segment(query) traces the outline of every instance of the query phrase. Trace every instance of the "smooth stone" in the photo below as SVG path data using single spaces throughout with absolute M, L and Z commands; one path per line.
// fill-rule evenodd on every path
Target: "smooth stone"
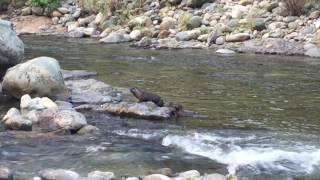
M 83 127 L 77 131 L 77 134 L 83 135 L 84 134 L 96 134 L 99 130 L 98 128 L 92 125 L 87 125 Z M 111 179 L 113 179 L 112 177 Z
M 160 168 L 162 169 L 151 170 L 147 172 L 148 175 L 153 174 L 159 174 L 164 175 L 170 177 L 174 176 L 173 175 L 173 173 L 171 169 L 169 168 Z
M 42 179 L 43 180 L 78 180 L 80 178 L 79 174 L 73 171 L 62 169 L 47 169 L 42 171 L 41 172 L 40 170 L 39 175 Z
M 201 26 L 202 22 L 202 18 L 199 16 L 192 16 L 188 22 L 187 24 L 187 28 L 189 29 L 193 29 Z
M 125 36 L 124 34 L 115 32 L 110 33 L 107 37 L 106 37 L 102 39 L 100 39 L 100 42 L 104 43 L 109 44 L 119 43 L 128 42 L 130 39 Z
M 129 34 L 131 39 L 136 40 L 140 40 L 142 38 L 142 34 L 140 30 L 134 30 Z
M 32 7 L 31 11 L 32 9 L 32 14 L 38 16 L 42 16 L 44 11 L 45 10 L 41 7 Z
M 262 18 L 255 18 L 253 21 L 252 26 L 253 30 L 261 31 L 265 29 L 266 29 L 265 20 Z
M 226 42 L 240 42 L 245 41 L 249 39 L 250 39 L 250 35 L 247 33 L 236 33 L 238 34 L 234 34 L 228 35 L 226 37 Z
M 2 121 L 3 122 L 6 129 L 13 130 L 30 131 L 32 130 L 32 121 L 28 119 L 23 117 L 18 109 L 14 108 L 11 108 L 3 118 Z
M 68 8 L 64 7 L 60 7 L 57 9 L 60 13 L 64 14 L 68 14 L 70 11 Z
M 164 175 L 158 174 L 151 174 L 153 175 L 149 175 L 142 178 L 142 180 L 170 180 L 170 178 Z
M 217 53 L 224 54 L 234 54 L 237 52 L 227 49 L 219 49 L 215 52 Z
M 305 54 L 306 56 L 315 57 L 319 58 L 320 56 L 320 48 L 318 48 L 314 47 L 316 48 L 311 48 L 306 51 Z
M 106 172 L 96 171 L 92 171 L 94 172 L 90 172 L 88 175 L 88 180 L 110 180 L 115 179 L 115 176 L 113 172 Z
M 162 20 L 162 21 L 160 25 L 160 30 L 164 30 L 175 29 L 177 22 L 177 20 L 171 17 L 164 17 Z
M 209 174 L 204 176 L 202 180 L 227 180 L 227 178 L 223 175 L 215 173 L 216 174 Z
M 12 171 L 8 168 L 3 166 L 0 166 L 0 179 L 3 180 L 14 180 L 14 176 Z
M 196 170 L 190 170 L 185 172 L 179 173 L 179 177 L 180 177 L 184 178 L 188 180 L 200 177 L 201 176 L 199 172 Z
M 134 18 L 128 22 L 128 26 L 132 28 L 137 27 L 135 26 L 142 27 L 150 27 L 152 25 L 152 21 L 150 17 L 144 16 L 139 16 Z

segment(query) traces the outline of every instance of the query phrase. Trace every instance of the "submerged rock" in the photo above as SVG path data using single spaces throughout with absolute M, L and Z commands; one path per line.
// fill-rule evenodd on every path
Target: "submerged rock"
M 0 179 L 3 180 L 13 180 L 13 178 L 14 180 L 13 173 L 9 168 L 2 166 L 0 166 Z
M 11 22 L 2 20 L 0 20 L 0 77 L 2 77 L 2 72 L 3 72 L 8 68 L 22 62 L 23 61 L 24 53 L 24 45 L 23 43 L 17 35 L 15 31 L 13 30 Z
M 108 172 L 96 171 L 92 171 L 94 172 L 90 172 L 88 175 L 88 180 L 110 180 L 115 179 L 115 176 L 113 172 Z
M 158 174 L 151 174 L 153 175 L 149 175 L 142 178 L 144 179 L 141 180 L 170 180 L 170 178 L 164 175 Z
M 121 93 L 114 92 L 111 86 L 100 81 L 98 81 L 94 79 L 88 79 L 86 80 L 79 80 L 65 81 L 66 85 L 71 92 L 71 101 L 72 103 L 81 104 L 100 104 L 112 102 L 119 102 L 121 99 Z
M 77 134 L 81 134 L 79 135 L 86 134 L 95 134 L 100 130 L 96 127 L 91 125 L 87 125 L 83 127 L 77 131 Z
M 47 169 L 39 172 L 39 176 L 40 176 L 42 180 L 78 180 L 80 177 L 81 176 L 77 173 L 73 171 L 62 169 Z
M 84 70 L 62 70 L 62 72 L 64 80 L 69 80 L 82 79 L 86 79 L 97 75 L 97 73 L 96 72 L 92 72 Z
M 65 99 L 69 96 L 66 88 L 64 82 L 60 67 L 58 61 L 52 58 L 48 57 L 40 57 L 28 61 L 10 68 L 6 73 L 3 79 L 3 83 L 2 84 L 4 93 L 8 94 L 18 99 L 25 94 L 29 94 L 34 97 L 41 97 L 45 96 L 50 97 L 54 99 Z
M 154 120 L 163 120 L 172 118 L 174 114 L 174 110 L 172 108 L 164 107 L 160 107 L 155 104 L 151 102 L 134 103 L 124 102 L 117 103 L 119 104 L 107 103 L 99 106 L 97 105 L 81 105 L 75 108 L 76 110 L 80 111 L 91 110 L 89 111 L 101 112 L 110 113 L 115 115 L 127 117 L 138 118 Z

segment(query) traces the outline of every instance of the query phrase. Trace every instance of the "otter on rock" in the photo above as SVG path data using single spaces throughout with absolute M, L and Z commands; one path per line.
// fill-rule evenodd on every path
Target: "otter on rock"
M 142 90 L 138 88 L 131 88 L 130 91 L 139 101 L 140 102 L 145 102 L 150 101 L 156 104 L 157 106 L 162 107 L 163 107 L 164 103 L 164 102 L 160 96 L 156 94 L 150 93 Z

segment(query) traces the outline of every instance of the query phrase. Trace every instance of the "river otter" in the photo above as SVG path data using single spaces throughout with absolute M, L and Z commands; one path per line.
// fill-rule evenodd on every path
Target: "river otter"
M 162 107 L 164 106 L 164 102 L 160 96 L 156 94 L 150 93 L 142 90 L 138 88 L 131 88 L 130 91 L 139 101 L 140 102 L 145 102 L 150 101 L 156 104 L 157 106 Z

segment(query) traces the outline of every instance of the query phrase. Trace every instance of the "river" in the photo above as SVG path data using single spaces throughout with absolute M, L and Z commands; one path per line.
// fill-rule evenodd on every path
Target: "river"
M 153 122 L 144 120 L 122 119 L 101 114 L 86 114 L 89 122 L 95 124 L 102 130 L 101 134 L 93 136 L 60 136 L 52 138 L 17 138 L 5 132 L 0 124 L 0 163 L 15 169 L 21 179 L 35 175 L 33 173 L 45 168 L 67 168 L 85 174 L 96 169 L 115 172 L 118 177 L 128 175 L 140 175 L 151 169 L 169 167 L 178 172 L 193 169 L 206 173 L 236 174 L 241 179 L 290 179 L 295 178 L 320 179 L 320 60 L 303 57 L 290 57 L 240 54 L 233 56 L 218 55 L 209 50 L 147 50 L 130 48 L 127 44 L 113 45 L 103 45 L 89 39 L 70 39 L 51 37 L 23 37 L 26 47 L 26 59 L 41 56 L 49 56 L 58 59 L 63 69 L 81 69 L 99 72 L 98 79 L 116 87 L 139 87 L 161 95 L 165 100 L 177 102 L 208 117 L 204 118 L 188 118 L 167 122 Z M 1 116 L 13 105 L 0 105 Z

